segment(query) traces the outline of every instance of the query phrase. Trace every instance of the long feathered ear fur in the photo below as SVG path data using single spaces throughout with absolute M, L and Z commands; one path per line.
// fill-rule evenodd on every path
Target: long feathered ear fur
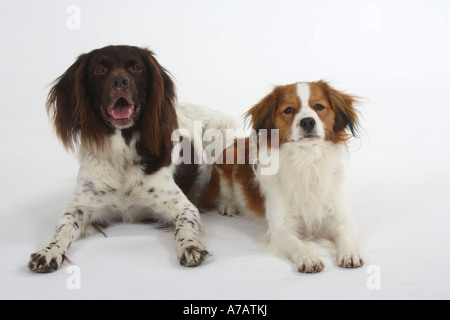
M 86 85 L 86 69 L 89 58 L 89 54 L 82 54 L 76 61 L 62 76 L 55 80 L 54 85 L 51 89 L 48 96 L 46 105 L 48 114 L 53 121 L 57 135 L 62 142 L 65 148 L 69 151 L 73 151 L 78 147 L 80 143 L 87 148 L 97 147 L 102 148 L 105 135 L 108 131 L 107 127 L 99 118 L 89 100 Z
M 346 141 L 352 136 L 357 137 L 357 133 L 359 128 L 359 120 L 358 118 L 359 114 L 354 105 L 360 101 L 359 97 L 339 91 L 333 88 L 325 81 L 322 80 L 317 83 L 324 87 L 325 91 L 327 94 L 334 110 L 335 114 L 334 133 L 335 139 L 342 141 Z M 350 131 L 351 135 L 346 131 Z
M 172 150 L 173 143 L 171 139 L 172 132 L 178 128 L 178 123 L 175 105 L 176 97 L 175 86 L 167 70 L 162 67 L 154 57 L 152 52 L 146 49 L 139 49 L 142 54 L 149 74 L 149 87 L 144 94 L 147 98 L 148 104 L 143 110 L 140 121 L 141 131 L 141 143 L 145 150 L 140 150 L 154 156 L 159 157 Z
M 244 119 L 249 120 L 252 128 L 258 133 L 260 129 L 265 129 L 269 130 L 275 128 L 274 117 L 274 113 L 275 113 L 279 98 L 279 93 L 280 87 L 275 87 L 275 89 L 258 103 L 244 114 Z

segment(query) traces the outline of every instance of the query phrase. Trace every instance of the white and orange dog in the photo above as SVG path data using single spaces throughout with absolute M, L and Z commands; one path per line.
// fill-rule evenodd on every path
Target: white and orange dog
M 346 150 L 346 143 L 355 132 L 358 125 L 358 117 L 354 105 L 357 101 L 356 97 L 333 89 L 326 81 L 308 82 L 303 82 L 277 87 L 259 103 L 246 113 L 246 117 L 250 119 L 253 129 L 259 134 L 244 140 L 236 139 L 234 146 L 225 151 L 222 161 L 214 166 L 210 183 L 201 195 L 199 206 L 203 208 L 216 208 L 223 214 L 233 215 L 242 214 L 252 214 L 266 218 L 268 225 L 267 237 L 272 246 L 295 263 L 300 273 L 316 273 L 324 270 L 324 264 L 308 247 L 306 240 L 318 237 L 334 241 L 337 249 L 337 263 L 340 267 L 351 268 L 361 267 L 364 263 L 357 250 L 356 232 L 343 202 L 342 191 L 343 169 L 343 160 Z M 271 159 L 271 165 L 278 169 L 271 173 L 263 173 L 267 166 L 267 158 Z M 270 138 L 262 138 L 263 129 L 272 131 Z M 252 157 L 252 140 L 257 148 L 257 157 Z M 245 148 L 239 147 L 245 144 Z

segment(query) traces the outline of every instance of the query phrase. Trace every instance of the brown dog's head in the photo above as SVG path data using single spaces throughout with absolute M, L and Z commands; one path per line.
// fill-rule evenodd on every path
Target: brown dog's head
M 58 135 L 67 149 L 72 149 L 80 143 L 87 148 L 97 147 L 102 148 L 106 136 L 116 130 L 131 131 L 140 131 L 141 141 L 147 150 L 155 155 L 160 155 L 164 148 L 169 148 L 171 132 L 177 128 L 176 114 L 174 105 L 176 97 L 174 85 L 166 70 L 158 63 L 151 51 L 141 48 L 129 46 L 108 46 L 80 56 L 75 62 L 56 82 L 49 94 L 47 105 L 49 113 L 53 119 Z

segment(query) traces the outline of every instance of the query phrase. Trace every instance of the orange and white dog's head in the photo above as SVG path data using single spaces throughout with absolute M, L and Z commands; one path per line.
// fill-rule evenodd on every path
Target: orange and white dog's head
M 330 141 L 336 144 L 345 143 L 351 135 L 355 135 L 358 124 L 357 112 L 352 105 L 358 101 L 357 97 L 335 90 L 323 80 L 315 82 L 302 82 L 275 87 L 273 91 L 245 114 L 246 118 L 251 118 L 252 127 L 258 132 L 262 129 L 279 129 L 279 145 L 286 143 L 297 143 L 305 146 L 317 144 L 322 141 Z

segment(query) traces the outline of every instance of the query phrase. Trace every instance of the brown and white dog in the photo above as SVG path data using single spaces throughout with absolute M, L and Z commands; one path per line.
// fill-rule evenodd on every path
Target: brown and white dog
M 190 268 L 201 264 L 209 254 L 200 240 L 202 226 L 198 209 L 191 203 L 208 182 L 211 166 L 199 163 L 189 163 L 178 161 L 181 154 L 173 153 L 174 143 L 186 138 L 191 141 L 193 155 L 202 154 L 203 131 L 215 129 L 225 134 L 226 129 L 239 128 L 238 122 L 223 114 L 203 107 L 176 103 L 175 86 L 167 71 L 161 66 L 150 50 L 129 46 L 108 46 L 80 56 L 70 68 L 56 81 L 49 94 L 47 105 L 59 138 L 67 149 L 78 149 L 80 168 L 76 187 L 73 196 L 64 211 L 52 240 L 46 248 L 33 254 L 28 265 L 29 269 L 42 273 L 53 272 L 60 267 L 71 244 L 91 229 L 99 230 L 116 221 L 140 222 L 154 220 L 175 225 L 175 236 L 179 263 Z M 178 135 L 176 130 L 184 128 L 188 136 Z
M 255 135 L 256 139 L 236 140 L 235 145 L 224 152 L 220 163 L 215 164 L 209 186 L 201 194 L 199 207 L 207 209 L 216 208 L 223 214 L 231 215 L 242 214 L 252 214 L 266 218 L 268 225 L 267 235 L 271 245 L 295 263 L 299 272 L 314 273 L 322 271 L 324 266 L 321 260 L 311 252 L 305 240 L 320 237 L 329 239 L 335 242 L 337 249 L 337 262 L 340 267 L 353 268 L 363 266 L 363 261 L 357 250 L 355 230 L 345 208 L 342 197 L 343 163 L 346 142 L 356 131 L 358 124 L 357 112 L 354 107 L 357 97 L 333 89 L 325 81 L 303 82 L 277 87 L 259 103 L 246 113 L 246 117 L 250 119 L 253 129 L 260 135 Z M 263 129 L 270 130 L 276 129 L 268 138 L 261 136 Z M 252 154 L 252 141 L 257 147 L 256 159 Z M 269 164 L 277 170 L 266 170 Z M 245 148 L 239 147 L 245 144 Z

